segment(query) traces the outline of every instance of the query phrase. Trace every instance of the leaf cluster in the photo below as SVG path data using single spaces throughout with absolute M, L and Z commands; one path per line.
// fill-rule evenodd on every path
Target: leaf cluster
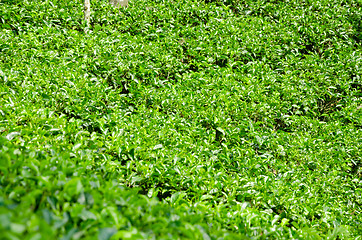
M 361 153 L 362 137 L 362 67 L 361 28 L 362 10 L 360 1 L 315 0 L 311 1 L 233 0 L 131 1 L 128 8 L 114 9 L 104 0 L 93 1 L 90 28 L 84 31 L 81 1 L 25 1 L 3 0 L 0 4 L 0 230 L 5 239 L 37 239 L 52 238 L 75 239 L 284 239 L 361 239 L 362 163 Z

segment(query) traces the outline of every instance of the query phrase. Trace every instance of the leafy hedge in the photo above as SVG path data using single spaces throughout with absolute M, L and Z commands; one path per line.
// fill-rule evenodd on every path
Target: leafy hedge
M 74 239 L 268 239 L 362 239 L 361 189 L 362 63 L 361 36 L 362 10 L 360 1 L 315 0 L 266 1 L 205 0 L 157 1 L 133 0 L 126 9 L 112 9 L 105 0 L 92 0 L 91 29 L 84 31 L 82 1 L 26 1 L 2 0 L 0 6 L 0 230 L 5 239 L 38 239 L 51 238 Z

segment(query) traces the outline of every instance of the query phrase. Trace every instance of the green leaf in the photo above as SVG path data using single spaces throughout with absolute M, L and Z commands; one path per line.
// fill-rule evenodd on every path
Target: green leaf
M 11 162 L 9 154 L 3 153 L 0 152 L 0 169 L 6 169 L 10 166 Z
M 25 231 L 26 227 L 25 225 L 16 223 L 11 223 L 10 226 L 10 228 L 12 232 L 17 234 L 21 234 Z
M 163 148 L 163 145 L 162 144 L 158 144 L 154 146 L 153 150 L 155 150 Z
M 84 221 L 91 219 L 93 220 L 97 220 L 97 218 L 95 214 L 83 208 L 82 212 L 79 215 L 80 218 Z
M 6 138 L 10 141 L 14 139 L 15 137 L 20 135 L 20 132 L 12 132 L 8 134 L 7 134 Z
M 84 189 L 80 178 L 73 178 L 65 184 L 64 189 L 68 196 L 73 197 L 79 195 Z
M 9 229 L 11 224 L 11 214 L 9 213 L 5 214 L 0 214 L 0 224 L 3 229 Z
M 101 240 L 109 240 L 116 232 L 117 234 L 117 229 L 113 228 L 101 228 L 100 230 L 99 228 L 98 239 Z

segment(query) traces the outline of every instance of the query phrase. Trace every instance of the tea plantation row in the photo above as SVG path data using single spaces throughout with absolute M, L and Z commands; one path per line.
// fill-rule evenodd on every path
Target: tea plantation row
M 85 30 L 81 0 L 39 0 L 29 1 L 1 0 L 0 5 L 0 239 L 353 239 L 361 239 L 362 233 L 362 130 L 362 4 L 360 0 L 290 0 L 286 1 L 266 0 L 202 0 L 132 0 L 126 9 L 114 9 L 104 0 L 92 0 L 91 26 Z

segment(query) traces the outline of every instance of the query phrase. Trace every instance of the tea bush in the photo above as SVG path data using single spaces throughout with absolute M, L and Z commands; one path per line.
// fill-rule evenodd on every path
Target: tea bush
M 311 1 L 235 0 L 130 1 L 128 8 L 114 9 L 104 0 L 92 0 L 91 27 L 84 32 L 82 1 L 35 0 L 31 1 L 1 0 L 0 6 L 0 230 L 4 239 L 312 239 L 362 239 L 361 195 L 362 94 L 361 1 L 315 0 Z

